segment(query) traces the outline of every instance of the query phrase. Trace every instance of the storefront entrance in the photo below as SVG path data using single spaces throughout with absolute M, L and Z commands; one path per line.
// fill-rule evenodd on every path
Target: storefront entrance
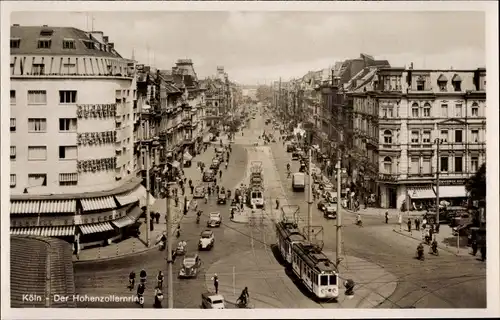
M 388 190 L 388 204 L 389 208 L 397 208 L 397 189 L 395 188 L 389 187 Z

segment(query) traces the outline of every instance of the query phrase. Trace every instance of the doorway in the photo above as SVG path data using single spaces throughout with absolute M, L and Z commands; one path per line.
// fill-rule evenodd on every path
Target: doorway
M 389 208 L 397 208 L 397 192 L 396 188 L 388 188 L 388 200 Z

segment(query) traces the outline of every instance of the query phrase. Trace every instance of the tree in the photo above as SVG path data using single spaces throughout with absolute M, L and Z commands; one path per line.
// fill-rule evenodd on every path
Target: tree
M 477 172 L 471 177 L 467 180 L 466 185 L 466 189 L 470 194 L 471 200 L 484 200 L 486 196 L 486 165 L 487 164 L 483 163 Z

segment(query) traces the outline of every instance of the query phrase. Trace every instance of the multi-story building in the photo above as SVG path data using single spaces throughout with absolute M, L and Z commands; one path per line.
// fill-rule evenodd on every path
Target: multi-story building
M 355 110 L 362 110 L 355 124 L 365 134 L 369 132 L 369 144 L 375 143 L 376 126 L 370 128 L 364 118 L 368 116 L 374 118 L 378 116 L 378 138 L 379 186 L 380 206 L 385 207 L 401 207 L 404 201 L 409 201 L 419 207 L 420 203 L 432 203 L 436 198 L 434 186 L 438 173 L 440 177 L 439 197 L 449 202 L 462 202 L 466 199 L 465 182 L 485 161 L 486 141 L 486 70 L 416 70 L 409 68 L 383 68 L 374 73 L 367 83 L 360 86 L 353 95 Z
M 98 31 L 88 32 L 68 27 L 29 27 L 13 25 L 11 29 L 10 95 L 11 113 L 10 125 L 11 139 L 10 153 L 11 163 L 10 185 L 11 191 L 11 232 L 61 237 L 81 243 L 101 242 L 121 237 L 124 229 L 135 221 L 140 213 L 140 203 L 144 204 L 146 192 L 134 174 L 133 137 L 133 108 L 136 92 L 135 63 L 120 56 L 108 38 Z

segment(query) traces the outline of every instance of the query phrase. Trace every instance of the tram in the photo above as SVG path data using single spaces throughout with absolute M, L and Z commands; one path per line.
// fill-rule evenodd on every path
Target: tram
M 291 267 L 294 273 L 315 296 L 321 299 L 335 299 L 339 296 L 338 277 L 338 272 L 333 262 L 329 260 L 327 256 L 316 246 L 307 242 L 297 242 L 292 245 L 291 257 L 292 261 Z
M 289 266 L 292 262 L 292 246 L 294 243 L 303 242 L 306 240 L 304 235 L 300 233 L 296 223 L 284 221 L 281 221 L 275 224 L 278 245 L 281 255 Z

